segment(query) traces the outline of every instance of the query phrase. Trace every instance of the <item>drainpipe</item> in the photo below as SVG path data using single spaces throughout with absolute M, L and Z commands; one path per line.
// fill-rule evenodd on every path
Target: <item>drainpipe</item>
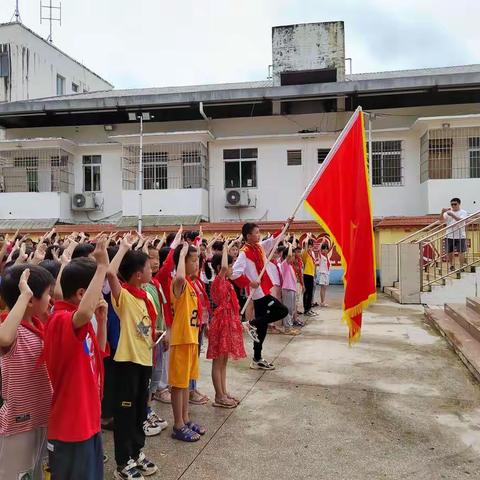
M 205 111 L 204 113 L 203 103 L 201 100 L 199 103 L 199 112 L 204 119 L 205 119 L 208 123 L 210 119 L 206 116 Z

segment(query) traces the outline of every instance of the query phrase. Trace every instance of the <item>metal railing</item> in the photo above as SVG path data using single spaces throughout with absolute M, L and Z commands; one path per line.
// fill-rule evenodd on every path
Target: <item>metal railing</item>
M 428 291 L 431 286 L 444 284 L 445 279 L 458 277 L 460 273 L 472 268 L 480 262 L 480 210 L 470 215 L 447 226 L 439 221 L 440 227 L 436 227 L 414 243 L 418 243 L 419 247 L 420 279 L 420 286 L 422 291 Z
M 408 235 L 397 242 L 396 241 L 396 245 L 399 245 L 403 243 L 414 243 L 420 239 L 419 237 L 423 236 L 426 232 L 431 233 L 440 226 L 440 229 L 443 225 L 438 219 L 436 221 Z

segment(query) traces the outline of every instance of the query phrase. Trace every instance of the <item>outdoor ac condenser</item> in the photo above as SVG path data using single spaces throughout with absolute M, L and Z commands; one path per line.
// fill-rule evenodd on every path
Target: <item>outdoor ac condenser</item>
M 248 189 L 229 188 L 225 190 L 226 196 L 225 207 L 228 208 L 250 207 L 254 207 L 255 205 L 254 199 L 250 195 Z
M 96 201 L 95 194 L 94 192 L 85 192 L 83 193 L 76 193 L 72 195 L 72 199 L 71 206 L 72 210 L 77 211 L 90 211 L 98 209 L 98 205 Z

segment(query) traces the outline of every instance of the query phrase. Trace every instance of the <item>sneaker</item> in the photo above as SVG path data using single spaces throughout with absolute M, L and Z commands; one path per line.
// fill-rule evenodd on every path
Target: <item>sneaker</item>
M 257 361 L 253 359 L 250 365 L 251 370 L 252 369 L 261 370 L 273 370 L 275 369 L 274 365 L 269 363 L 264 359 Z
M 168 425 L 168 423 L 166 420 L 159 417 L 156 412 L 152 411 L 147 415 L 147 421 L 151 424 L 155 426 L 160 426 L 162 430 L 166 429 Z
M 143 423 L 143 428 L 145 435 L 145 436 L 150 437 L 155 436 L 160 434 L 163 428 L 159 425 L 150 423 L 148 420 Z
M 137 467 L 136 467 L 139 472 L 144 476 L 149 476 L 154 474 L 158 471 L 158 467 L 152 462 L 146 458 L 145 454 L 141 451 L 139 456 L 135 463 L 136 463 Z
M 137 463 L 131 458 L 124 468 L 118 467 L 114 472 L 114 479 L 119 480 L 144 480 L 144 477 L 137 468 Z
M 316 314 L 315 312 L 311 310 L 307 312 L 304 315 L 308 317 L 312 317 L 317 316 L 317 312 Z
M 249 321 L 243 323 L 247 324 L 245 325 L 247 333 L 254 342 L 259 343 L 259 340 L 256 327 L 254 327 Z

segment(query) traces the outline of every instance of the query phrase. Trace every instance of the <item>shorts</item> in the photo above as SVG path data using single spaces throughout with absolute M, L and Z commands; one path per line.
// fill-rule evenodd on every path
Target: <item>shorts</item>
M 199 371 L 198 344 L 183 344 L 170 346 L 169 366 L 168 375 L 168 382 L 171 387 L 186 389 L 189 387 L 189 380 L 198 380 Z
M 101 433 L 97 433 L 87 440 L 80 442 L 65 442 L 54 440 L 49 440 L 47 446 L 49 454 L 49 463 L 51 474 L 51 480 L 77 480 L 81 479 L 96 480 L 104 480 L 103 447 Z
M 0 479 L 5 480 L 41 479 L 43 468 L 47 463 L 46 434 L 47 430 L 44 426 L 37 429 L 8 436 L 0 436 Z
M 464 253 L 467 251 L 466 240 L 467 239 L 463 238 L 459 239 L 447 238 L 447 243 L 446 245 L 447 253 L 452 253 L 455 251 L 459 253 Z
M 319 285 L 321 285 L 325 286 L 329 285 L 329 273 L 319 273 Z

